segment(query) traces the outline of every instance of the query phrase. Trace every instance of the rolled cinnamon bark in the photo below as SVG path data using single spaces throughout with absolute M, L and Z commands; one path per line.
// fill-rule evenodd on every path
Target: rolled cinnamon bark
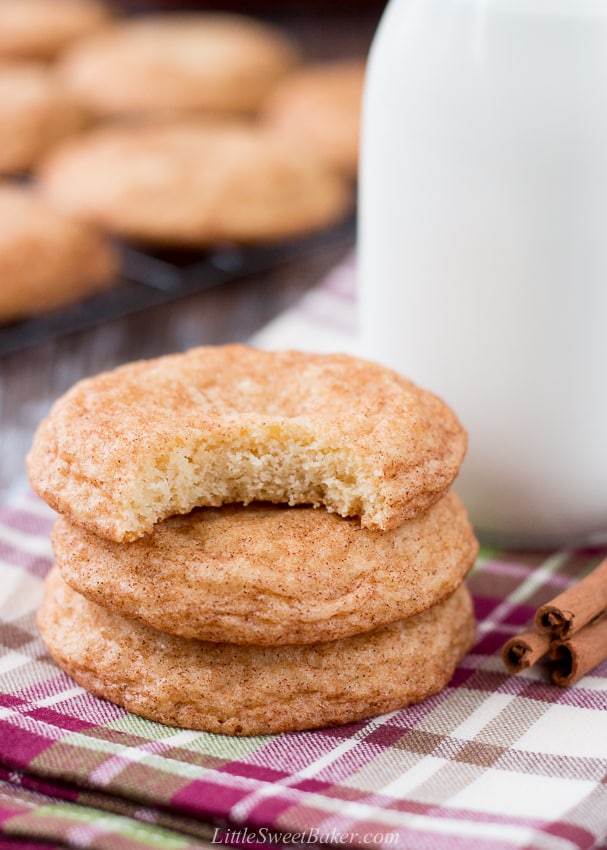
M 556 640 L 551 643 L 550 656 L 555 663 L 551 676 L 552 682 L 560 686 L 566 686 L 574 683 L 607 657 L 607 612 L 603 612 L 599 617 L 578 632 L 574 636 L 564 640 Z
M 550 639 L 548 634 L 540 633 L 533 629 L 520 634 L 510 639 L 504 646 L 502 650 L 502 659 L 509 673 L 517 673 L 533 665 L 549 651 Z
M 547 633 L 562 640 L 578 632 L 598 615 L 607 608 L 607 559 L 605 559 L 587 576 L 576 584 L 537 610 L 535 620 L 536 626 L 539 631 Z

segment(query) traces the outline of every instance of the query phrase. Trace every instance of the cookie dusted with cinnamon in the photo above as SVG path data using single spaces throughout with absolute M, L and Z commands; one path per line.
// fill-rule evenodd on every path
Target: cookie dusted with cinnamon
M 201 509 L 157 524 L 152 534 L 126 545 L 105 540 L 59 517 L 52 536 L 57 566 L 66 582 L 82 595 L 126 617 L 176 635 L 210 641 L 264 645 L 299 644 L 339 639 L 417 614 L 452 594 L 473 564 L 478 547 L 463 506 L 452 492 L 427 511 L 388 533 L 362 529 L 357 519 L 347 520 L 323 510 L 262 504 Z
M 294 66 L 298 59 L 298 50 L 285 34 L 266 23 L 244 16 L 214 13 L 149 15 L 122 22 L 94 37 L 76 45 L 62 61 L 60 71 L 67 86 L 93 114 L 104 116 L 191 112 L 251 113 L 255 111 L 271 87 Z
M 41 64 L 30 62 L 21 62 L 6 64 L 0 63 L 0 173 L 6 174 L 28 170 L 46 153 L 61 141 L 83 129 L 87 120 L 82 110 L 60 85 L 52 72 Z
M 133 363 L 80 382 L 57 401 L 37 432 L 27 461 L 32 485 L 52 507 L 100 536 L 117 541 L 131 541 L 151 532 L 155 524 L 171 515 L 188 513 L 195 507 L 254 501 L 323 505 L 342 516 L 360 516 L 363 528 L 390 530 L 430 507 L 448 490 L 458 471 L 466 449 L 466 434 L 452 411 L 443 401 L 383 366 L 346 355 L 319 355 L 293 351 L 266 352 L 239 345 L 199 347 L 183 353 Z
M 91 35 L 108 25 L 112 18 L 109 6 L 97 0 L 0 0 L 0 59 L 33 59 L 48 60 L 54 58 L 78 39 Z
M 42 636 L 53 658 L 78 684 L 140 716 L 174 726 L 237 735 L 269 734 L 352 722 L 421 701 L 448 685 L 456 666 L 474 642 L 475 626 L 470 596 L 463 584 L 449 599 L 419 615 L 353 637 L 303 646 L 263 647 L 210 643 L 175 637 L 125 619 L 85 599 L 66 585 L 54 569 L 47 580 L 45 598 L 38 616 Z
M 12 321 L 68 305 L 112 285 L 118 270 L 119 259 L 110 242 L 95 228 L 85 223 L 71 219 L 50 206 L 31 189 L 7 183 L 0 184 L 0 322 Z
M 262 113 L 264 120 L 270 125 L 303 141 L 331 165 L 350 176 L 356 176 L 358 165 L 360 137 L 361 105 L 366 63 L 361 58 L 328 62 L 304 66 L 285 77 L 271 92 L 264 103 Z
M 78 138 L 53 153 L 40 167 L 41 190 L 57 207 L 127 238 L 147 243 L 199 247 L 222 241 L 250 243 L 303 235 L 323 228 L 341 220 L 354 202 L 347 182 L 301 144 L 270 130 L 244 124 L 192 121 L 187 123 L 108 127 Z

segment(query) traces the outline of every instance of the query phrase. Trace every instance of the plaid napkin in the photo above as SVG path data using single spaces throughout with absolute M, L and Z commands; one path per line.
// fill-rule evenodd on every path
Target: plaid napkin
M 246 738 L 234 738 L 176 729 L 145 721 L 83 691 L 50 661 L 35 627 L 35 613 L 52 556 L 48 537 L 52 522 L 51 511 L 30 493 L 0 514 L 0 849 L 41 850 L 50 846 L 118 850 L 202 848 L 222 843 L 243 847 L 307 847 L 323 843 L 362 850 L 380 848 L 410 850 L 581 850 L 600 846 L 607 836 L 607 663 L 567 690 L 552 686 L 541 666 L 513 678 L 505 673 L 498 653 L 502 643 L 529 621 L 536 607 L 577 580 L 607 554 L 598 550 L 522 553 L 483 551 L 469 580 L 479 621 L 478 641 L 444 691 L 416 706 L 352 725 L 315 732 Z M 334 322 L 338 304 L 342 323 L 352 302 L 352 263 L 347 262 L 291 316 L 305 334 L 309 323 L 322 335 Z M 289 316 L 257 342 L 279 345 Z M 305 346 L 305 341 L 292 332 L 288 344 Z

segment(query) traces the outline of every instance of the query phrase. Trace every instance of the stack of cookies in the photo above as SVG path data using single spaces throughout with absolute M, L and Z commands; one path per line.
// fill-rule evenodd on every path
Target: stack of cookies
M 136 362 L 76 384 L 55 406 L 39 427 L 28 461 L 32 486 L 61 514 L 52 533 L 57 565 L 49 576 L 38 625 L 56 662 L 82 686 L 142 716 L 172 725 L 240 735 L 271 733 L 350 722 L 419 701 L 443 688 L 474 639 L 474 617 L 463 579 L 476 557 L 477 544 L 462 506 L 450 488 L 463 458 L 467 438 L 453 413 L 442 401 L 382 366 L 347 356 L 262 351 L 234 345 L 202 348 L 149 361 Z

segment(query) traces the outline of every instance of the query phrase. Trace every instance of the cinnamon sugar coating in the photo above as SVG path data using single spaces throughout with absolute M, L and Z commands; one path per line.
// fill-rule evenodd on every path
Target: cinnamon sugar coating
M 118 270 L 118 257 L 108 240 L 91 225 L 71 219 L 54 209 L 29 188 L 6 183 L 0 185 L 0 280 L 0 322 L 11 321 L 68 305 L 111 285 Z
M 65 581 L 84 596 L 122 615 L 170 633 L 208 641 L 264 645 L 313 643 L 341 638 L 414 615 L 452 594 L 473 564 L 478 547 L 464 509 L 454 493 L 449 493 L 427 512 L 389 532 L 363 530 L 356 519 L 347 520 L 323 510 L 257 504 L 203 509 L 159 523 L 152 534 L 130 544 L 110 543 L 59 517 L 52 536 L 57 564 Z
M 225 240 L 244 244 L 303 235 L 339 221 L 352 206 L 352 192 L 346 181 L 300 142 L 268 129 L 243 123 L 192 121 L 177 123 L 157 123 L 104 127 L 69 142 L 54 152 L 40 165 L 41 191 L 61 209 L 125 237 L 149 243 L 198 247 Z
M 6 174 L 28 170 L 55 145 L 84 127 L 86 119 L 81 109 L 63 89 L 52 72 L 41 64 L 30 62 L 0 64 L 0 173 Z
M 351 176 L 356 176 L 358 164 L 361 116 L 361 104 L 365 71 L 365 61 L 360 59 L 327 62 L 304 66 L 285 77 L 271 92 L 263 106 L 263 118 L 272 126 L 303 140 L 321 156 L 338 169 Z
M 201 111 L 245 113 L 254 112 L 270 88 L 298 61 L 299 52 L 288 36 L 269 24 L 241 15 L 215 13 L 151 15 L 119 22 L 101 33 L 76 45 L 62 60 L 60 71 L 67 86 L 90 111 L 101 116 L 167 114 Z
M 360 516 L 362 527 L 387 531 L 427 509 L 447 491 L 458 471 L 466 449 L 466 434 L 446 403 L 379 364 L 344 355 L 312 355 L 294 351 L 266 352 L 239 345 L 202 347 L 152 360 L 136 362 L 79 382 L 58 401 L 37 431 L 27 462 L 33 488 L 55 509 L 96 534 L 117 541 L 131 541 L 151 532 L 155 524 L 171 515 L 188 513 L 195 507 L 254 501 L 323 505 L 343 516 Z
M 47 580 L 45 599 L 37 617 L 45 643 L 56 662 L 83 687 L 143 717 L 174 726 L 238 735 L 268 734 L 351 722 L 416 703 L 447 686 L 457 664 L 474 641 L 474 620 L 469 593 L 463 584 L 451 598 L 419 615 L 351 638 L 304 646 L 260 647 L 200 642 L 171 636 L 125 619 L 83 598 L 64 583 L 56 569 Z
M 48 60 L 55 57 L 75 41 L 98 31 L 107 25 L 112 17 L 108 5 L 97 0 L 0 0 L 0 58 L 20 58 Z

